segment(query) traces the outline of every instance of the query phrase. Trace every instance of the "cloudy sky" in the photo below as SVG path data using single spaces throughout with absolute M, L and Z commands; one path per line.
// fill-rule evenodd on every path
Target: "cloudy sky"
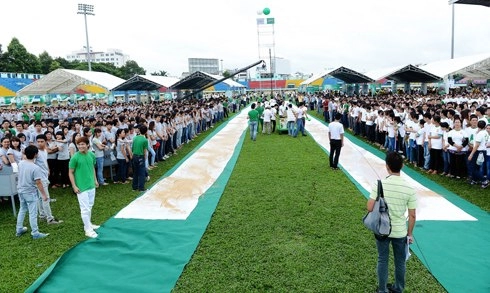
M 77 15 L 77 3 L 95 4 L 95 16 L 88 16 L 88 25 L 90 46 L 96 51 L 118 48 L 149 72 L 164 70 L 176 77 L 188 69 L 187 58 L 221 58 L 225 69 L 241 68 L 258 60 L 258 37 L 256 21 L 259 11 L 266 7 L 271 9 L 270 17 L 275 17 L 275 55 L 290 60 L 292 72 L 315 73 L 337 66 L 345 66 L 361 71 L 400 65 L 423 63 L 450 58 L 451 26 L 451 8 L 446 0 L 413 0 L 409 1 L 387 0 L 336 0 L 267 1 L 253 0 L 181 0 L 159 1 L 153 0 L 123 1 L 110 0 L 98 1 L 51 0 L 47 1 L 25 0 L 21 1 L 2 1 L 2 27 L 0 31 L 0 43 L 5 49 L 14 36 L 32 53 L 37 55 L 46 50 L 53 57 L 61 56 L 65 58 L 70 52 L 81 49 L 85 44 L 85 29 L 83 15 Z M 455 57 L 490 52 L 490 8 L 470 5 L 457 5 L 455 27 Z

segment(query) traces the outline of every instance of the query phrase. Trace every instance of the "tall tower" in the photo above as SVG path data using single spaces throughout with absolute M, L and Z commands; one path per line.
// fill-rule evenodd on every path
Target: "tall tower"
M 273 80 L 276 72 L 275 57 L 275 18 L 270 16 L 270 12 L 271 12 L 269 8 L 265 8 L 262 10 L 257 12 L 258 16 L 256 20 L 257 24 L 258 48 L 258 54 L 259 60 L 264 60 L 267 66 L 260 66 L 256 68 L 256 78 L 260 80 L 261 86 L 263 80 L 270 80 L 270 88 L 272 93 L 273 87 Z

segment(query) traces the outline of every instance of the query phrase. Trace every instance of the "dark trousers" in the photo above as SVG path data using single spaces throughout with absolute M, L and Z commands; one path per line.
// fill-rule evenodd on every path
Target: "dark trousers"
M 146 172 L 145 164 L 145 160 L 144 156 L 140 155 L 134 155 L 132 160 L 133 172 L 133 177 L 132 186 L 133 190 L 138 190 L 142 191 L 144 190 L 145 176 Z
M 450 174 L 454 176 L 458 176 L 462 178 L 466 177 L 467 173 L 466 154 L 464 153 L 456 153 L 450 152 Z
M 127 168 L 128 162 L 126 162 L 126 159 L 117 159 L 118 163 L 117 175 L 117 179 L 116 180 L 124 183 L 127 179 Z
M 442 170 L 443 165 L 442 154 L 442 149 L 430 149 L 430 169 L 431 169 L 438 172 L 441 170 Z
M 276 128 L 276 120 L 271 120 L 272 124 L 272 133 L 274 133 Z
M 330 140 L 330 154 L 329 159 L 330 167 L 334 168 L 338 168 L 338 163 L 342 145 L 341 140 L 332 140 L 334 139 Z
M 67 185 L 71 185 L 70 182 L 68 174 L 69 172 L 69 160 L 59 160 L 57 161 L 60 178 L 56 180 L 59 184 Z

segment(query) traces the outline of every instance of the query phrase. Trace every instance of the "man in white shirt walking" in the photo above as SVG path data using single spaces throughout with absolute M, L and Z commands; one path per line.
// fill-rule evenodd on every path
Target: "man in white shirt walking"
M 338 170 L 338 163 L 341 150 L 343 146 L 344 134 L 344 128 L 340 121 L 342 117 L 342 114 L 336 112 L 334 122 L 331 122 L 328 127 L 330 132 L 328 133 L 330 144 L 330 154 L 329 159 L 330 167 L 334 170 Z

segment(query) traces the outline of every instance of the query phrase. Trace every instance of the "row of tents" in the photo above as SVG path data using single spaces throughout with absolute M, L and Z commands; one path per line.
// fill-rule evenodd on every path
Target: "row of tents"
M 169 98 L 175 98 L 175 93 L 190 92 L 211 85 L 223 77 L 197 71 L 182 79 L 173 77 L 142 75 L 136 75 L 127 80 L 102 72 L 58 69 L 39 79 L 17 91 L 15 97 L 4 97 L 0 104 L 42 102 L 43 97 L 48 97 L 49 102 L 54 101 L 70 101 L 113 98 L 122 96 L 127 101 L 129 95 L 138 95 L 143 91 L 157 100 L 161 94 Z M 478 79 L 486 79 L 490 81 L 490 53 L 487 53 L 416 65 L 411 64 L 365 72 L 360 72 L 344 66 L 316 74 L 300 83 L 300 88 L 305 88 L 326 77 L 332 77 L 340 80 L 345 84 L 353 84 L 357 86 L 378 83 L 384 80 L 390 80 L 397 84 L 403 84 L 418 83 L 425 84 L 437 82 L 445 82 L 448 86 L 455 76 Z M 231 79 L 227 79 L 207 89 L 213 91 L 234 91 L 247 89 L 245 85 Z

